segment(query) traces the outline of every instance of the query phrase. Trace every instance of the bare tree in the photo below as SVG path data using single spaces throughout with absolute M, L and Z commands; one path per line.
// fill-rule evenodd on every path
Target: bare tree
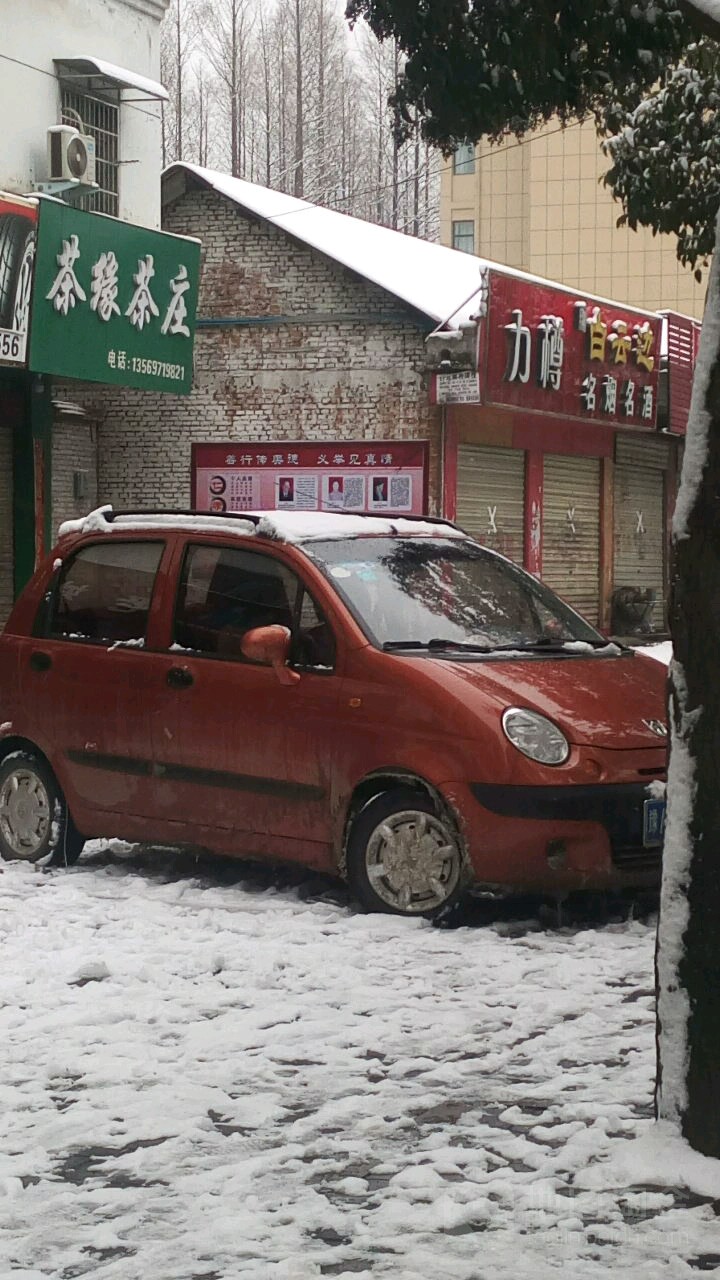
M 262 148 L 264 167 L 264 184 L 269 187 L 272 180 L 273 132 L 274 117 L 272 108 L 273 100 L 272 88 L 273 82 L 273 63 L 271 47 L 271 34 L 262 5 L 259 13 L 258 37 L 258 63 L 260 74 L 261 105 L 260 112 L 262 123 Z
M 321 204 L 431 238 L 437 234 L 438 155 L 417 137 L 400 146 L 396 138 L 387 99 L 402 70 L 402 56 L 391 44 L 381 45 L 365 27 L 350 33 L 337 0 L 172 0 L 162 31 L 163 78 L 170 95 L 164 132 L 164 161 L 186 157 Z M 195 25 L 203 37 L 194 39 Z
M 294 167 L 294 195 L 302 197 L 304 193 L 304 131 L 303 108 L 303 68 L 302 43 L 301 0 L 294 0 L 294 31 L 295 63 L 295 144 Z
M 186 94 L 184 107 L 185 125 L 185 156 L 206 168 L 210 162 L 210 147 L 211 125 L 216 113 L 215 88 L 214 83 L 206 78 L 196 67 L 192 73 L 193 84 Z
M 316 73 L 317 95 L 317 169 L 316 178 L 319 189 L 323 191 L 326 184 L 327 158 L 326 153 L 326 104 L 325 85 L 327 65 L 326 57 L 327 43 L 326 0 L 318 0 L 317 21 L 318 34 L 317 43 L 317 69 Z
M 197 0 L 171 0 L 161 32 L 161 72 L 163 83 L 170 96 L 163 115 L 163 163 L 171 159 L 182 159 L 185 152 L 185 103 L 188 90 L 187 77 L 197 33 Z
M 204 49 L 206 57 L 217 78 L 225 104 L 226 116 L 229 123 L 229 165 L 232 176 L 241 176 L 246 142 L 245 133 L 245 106 L 254 15 L 250 0 L 213 0 L 203 6 L 202 17 L 205 38 Z

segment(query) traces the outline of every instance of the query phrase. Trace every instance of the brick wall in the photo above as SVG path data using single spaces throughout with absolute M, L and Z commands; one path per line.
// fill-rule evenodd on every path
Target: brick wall
M 99 423 L 99 499 L 117 505 L 187 505 L 190 500 L 191 443 L 200 441 L 399 439 L 430 440 L 430 502 L 433 511 L 439 490 L 439 411 L 430 405 L 423 365 L 425 331 L 414 321 L 414 313 L 393 296 L 291 238 L 277 227 L 245 216 L 228 200 L 210 191 L 192 191 L 168 207 L 164 224 L 167 230 L 199 237 L 204 245 L 199 317 L 298 316 L 295 323 L 199 329 L 196 340 L 194 388 L 187 397 L 73 383 L 72 399 L 82 401 Z M 308 313 L 323 313 L 320 322 L 308 323 Z
M 56 417 L 53 426 L 52 475 L 52 540 L 56 539 L 59 525 L 65 520 L 78 517 L 98 505 L 96 428 L 84 418 L 72 417 Z M 80 499 L 74 499 L 74 474 L 77 470 L 87 473 L 87 497 Z

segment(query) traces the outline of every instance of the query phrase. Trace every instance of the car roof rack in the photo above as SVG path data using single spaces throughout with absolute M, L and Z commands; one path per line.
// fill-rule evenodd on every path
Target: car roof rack
M 112 523 L 119 518 L 132 518 L 150 516 L 165 516 L 194 517 L 243 520 L 258 525 L 262 517 L 256 513 L 234 512 L 215 512 L 186 508 L 133 508 L 114 510 L 106 512 L 105 518 L 108 523 Z
M 272 510 L 261 514 L 254 512 L 217 512 L 187 508 L 134 508 L 107 511 L 105 515 L 106 522 L 111 523 L 119 518 L 130 518 L 148 516 L 198 517 L 222 520 L 235 519 L 252 523 L 257 526 L 264 516 L 271 516 L 276 513 Z M 455 522 L 443 517 L 415 514 L 372 512 L 355 512 L 347 511 L 317 512 L 303 511 L 302 514 L 326 514 L 336 516 L 375 518 L 394 520 L 441 525 L 464 532 Z M 280 517 L 285 513 L 279 512 Z

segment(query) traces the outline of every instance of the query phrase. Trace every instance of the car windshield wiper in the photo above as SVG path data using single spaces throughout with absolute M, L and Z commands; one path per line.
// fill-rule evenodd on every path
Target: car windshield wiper
M 434 638 L 427 641 L 409 640 L 394 640 L 385 642 L 382 647 L 386 651 L 402 650 L 409 649 L 435 651 L 456 650 L 472 652 L 480 652 L 489 653 L 494 651 L 496 646 L 487 643 L 475 643 L 443 638 Z
M 427 646 L 429 650 L 433 651 L 456 650 L 474 652 L 484 652 L 489 653 L 494 651 L 496 646 L 488 641 L 480 642 L 459 641 L 451 639 L 437 638 L 429 641 Z
M 389 651 L 407 649 L 427 649 L 427 643 L 415 640 L 393 640 L 384 642 L 382 646 L 384 651 Z
M 433 638 L 427 641 L 421 641 L 413 639 L 387 641 L 382 646 L 385 651 L 424 650 L 431 652 L 453 651 L 482 653 L 519 652 L 563 653 L 569 656 L 576 652 L 583 652 L 572 648 L 576 641 L 556 639 L 552 637 L 543 637 L 535 641 L 520 641 L 498 644 L 488 642 L 474 642 L 457 640 L 446 638 Z M 597 639 L 580 642 L 594 649 L 606 647 L 609 642 Z
M 563 652 L 568 654 L 584 652 L 574 647 L 578 644 L 594 649 L 606 648 L 611 642 L 604 640 L 585 640 L 579 641 L 571 639 L 557 639 L 553 637 L 543 637 L 535 641 L 520 641 L 508 644 L 494 646 L 499 650 L 515 650 L 523 652 Z

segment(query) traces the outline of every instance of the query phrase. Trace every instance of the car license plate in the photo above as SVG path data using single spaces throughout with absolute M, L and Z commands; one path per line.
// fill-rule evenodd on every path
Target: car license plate
M 665 800 L 655 799 L 644 800 L 643 823 L 643 846 L 648 847 L 657 846 L 663 843 L 665 826 L 666 806 Z

